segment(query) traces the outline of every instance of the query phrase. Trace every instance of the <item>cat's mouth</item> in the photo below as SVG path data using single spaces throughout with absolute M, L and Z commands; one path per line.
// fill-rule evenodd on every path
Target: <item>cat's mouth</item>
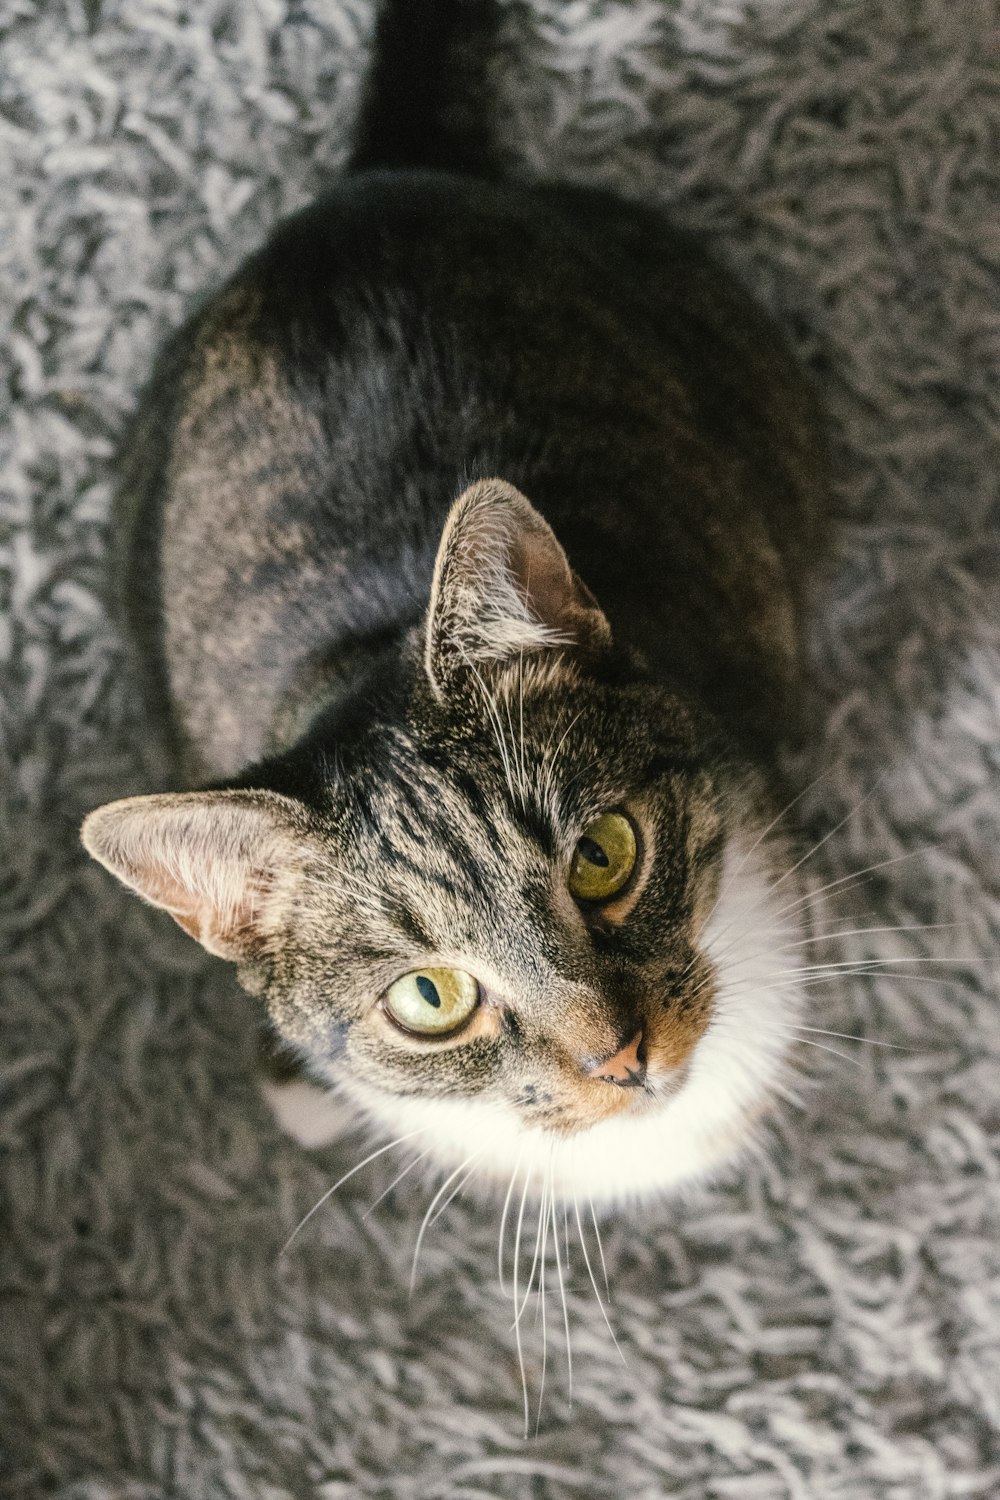
M 689 1076 L 690 1064 L 686 1060 L 681 1066 L 668 1069 L 648 1067 L 641 1081 L 624 1086 L 595 1079 L 588 1080 L 578 1097 L 558 1110 L 546 1112 L 546 1117 L 540 1118 L 535 1111 L 527 1110 L 527 1123 L 540 1126 L 553 1134 L 565 1137 L 583 1133 L 613 1119 L 622 1120 L 653 1115 L 670 1104 L 684 1088 Z

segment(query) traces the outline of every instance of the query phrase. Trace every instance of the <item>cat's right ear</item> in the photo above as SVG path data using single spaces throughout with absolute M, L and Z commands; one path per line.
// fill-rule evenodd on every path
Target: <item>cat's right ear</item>
M 286 895 L 295 869 L 301 862 L 302 838 L 307 817 L 305 809 L 291 799 L 269 792 L 222 791 L 135 797 L 113 802 L 93 811 L 84 822 L 80 836 L 88 852 L 133 891 L 167 912 L 211 953 L 237 962 L 263 954 L 286 916 Z
M 610 645 L 609 623 L 585 584 L 571 569 L 565 553 L 548 523 L 519 491 L 503 480 L 486 480 L 475 483 L 455 501 L 445 525 L 436 560 L 426 629 L 425 666 L 435 696 L 443 697 L 452 679 L 468 667 L 555 649 L 591 655 Z

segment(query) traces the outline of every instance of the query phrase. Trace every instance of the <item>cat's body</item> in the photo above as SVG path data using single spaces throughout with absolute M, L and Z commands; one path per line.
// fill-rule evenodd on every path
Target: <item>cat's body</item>
M 738 1147 L 779 1084 L 796 997 L 768 1000 L 754 976 L 768 971 L 785 901 L 765 890 L 782 857 L 759 837 L 772 817 L 774 747 L 796 718 L 803 587 L 824 517 L 822 467 L 811 399 L 779 336 L 701 250 L 650 209 L 585 191 L 405 168 L 354 172 L 277 232 L 166 351 L 129 442 L 119 515 L 130 623 L 189 783 L 219 782 L 233 791 L 112 804 L 88 823 L 87 847 L 215 951 L 234 958 L 314 1077 L 335 1081 L 382 1123 L 414 1132 L 447 1165 L 478 1150 L 487 1178 L 535 1168 L 569 1193 L 583 1172 L 599 1197 L 655 1190 L 704 1171 Z M 453 1032 L 415 1034 L 385 1015 L 396 977 L 420 966 L 475 976 L 476 1008 Z M 628 883 L 600 902 L 565 895 L 566 871 L 583 834 L 609 812 L 633 828 Z M 727 962 L 758 1061 L 743 1060 L 722 1000 Z
M 201 775 L 227 777 L 288 742 L 317 688 L 364 668 L 357 649 L 391 648 L 425 613 L 437 546 L 450 503 L 469 480 L 498 473 L 518 484 L 546 518 L 608 615 L 614 636 L 641 652 L 659 677 L 693 691 L 726 717 L 734 734 L 768 743 L 797 701 L 798 600 L 819 505 L 819 479 L 805 387 L 769 325 L 704 256 L 652 211 L 584 191 L 495 185 L 451 176 L 399 172 L 348 177 L 323 200 L 286 224 L 185 336 L 187 355 L 177 397 L 165 381 L 156 390 L 176 411 L 157 442 L 136 438 L 129 480 L 139 511 L 130 576 L 157 603 L 169 699 L 186 751 Z M 159 581 L 147 571 L 158 550 Z

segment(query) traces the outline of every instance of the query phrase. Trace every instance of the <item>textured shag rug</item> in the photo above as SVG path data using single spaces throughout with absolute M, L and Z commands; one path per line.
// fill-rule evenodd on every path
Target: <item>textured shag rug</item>
M 871 1042 L 816 1034 L 802 1107 L 786 1109 L 763 1161 L 691 1200 L 610 1218 L 601 1225 L 617 1353 L 573 1233 L 565 1290 L 572 1343 L 572 1404 L 554 1261 L 548 1261 L 546 1386 L 536 1433 L 543 1327 L 530 1303 L 522 1320 L 532 1435 L 526 1440 L 510 1300 L 497 1282 L 498 1209 L 458 1197 L 427 1230 L 411 1296 L 410 1256 L 433 1186 L 408 1177 L 368 1212 L 408 1159 L 390 1152 L 351 1177 L 280 1254 L 296 1222 L 372 1145 L 359 1136 L 309 1156 L 279 1134 L 253 1083 L 247 1004 L 227 972 L 84 860 L 75 830 L 91 805 L 157 784 L 155 767 L 104 598 L 113 448 L 160 340 L 284 212 L 312 197 L 342 163 L 371 32 L 371 0 L 4 0 L 0 13 L 0 358 L 9 406 L 0 430 L 0 1164 L 0 1495 L 18 1500 L 483 1500 L 488 1497 L 732 1500 L 990 1500 L 1000 1494 L 1000 632 L 1000 516 L 998 512 L 1000 20 L 992 0 L 525 0 L 511 5 L 495 65 L 510 168 L 602 183 L 669 205 L 680 222 L 701 230 L 786 325 L 816 376 L 832 428 L 840 527 L 813 640 L 817 697 L 814 749 L 797 770 L 805 785 L 815 884 L 836 883 L 831 962 L 870 961 L 816 979 L 811 1025 Z

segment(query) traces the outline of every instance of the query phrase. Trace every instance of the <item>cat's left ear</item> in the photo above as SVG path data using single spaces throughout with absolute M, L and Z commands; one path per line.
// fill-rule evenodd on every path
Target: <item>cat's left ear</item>
M 260 954 L 279 928 L 286 908 L 285 894 L 301 860 L 307 810 L 294 800 L 266 791 L 221 791 L 134 797 L 110 803 L 92 812 L 84 822 L 80 835 L 87 851 L 128 887 L 168 913 L 212 954 L 237 962 Z
M 426 632 L 425 665 L 433 690 L 441 698 L 455 675 L 472 665 L 558 648 L 589 656 L 611 645 L 609 623 L 584 582 L 571 570 L 565 553 L 548 523 L 519 491 L 501 479 L 475 483 L 456 500 L 446 522 L 436 560 Z

